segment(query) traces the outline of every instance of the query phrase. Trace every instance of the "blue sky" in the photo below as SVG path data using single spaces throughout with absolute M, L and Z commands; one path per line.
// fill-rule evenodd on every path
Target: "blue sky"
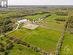
M 8 4 L 11 5 L 73 5 L 73 0 L 8 0 Z

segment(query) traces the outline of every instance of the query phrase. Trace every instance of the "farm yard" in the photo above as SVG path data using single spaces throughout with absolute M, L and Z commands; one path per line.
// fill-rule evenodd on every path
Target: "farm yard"
M 60 11 L 56 11 L 55 12 L 56 8 L 54 10 L 50 11 L 49 8 L 48 9 L 47 7 L 45 11 L 43 11 L 44 8 L 39 8 L 41 9 L 41 13 L 40 14 L 38 8 L 36 8 L 37 10 L 37 14 L 33 15 L 24 15 L 22 12 L 24 12 L 24 10 L 20 11 L 20 9 L 18 14 L 17 16 L 17 14 L 16 15 L 14 10 L 14 15 L 15 14 L 14 16 L 11 16 L 11 11 L 7 13 L 4 13 L 6 11 L 0 11 L 3 12 L 3 13 L 0 13 L 0 21 L 2 21 L 1 18 L 4 19 L 6 17 L 8 18 L 9 15 L 9 19 L 7 20 L 12 20 L 7 23 L 7 21 L 5 22 L 6 24 L 4 25 L 9 24 L 13 24 L 8 26 L 9 28 L 10 26 L 10 29 L 8 29 L 4 32 L 2 33 L 2 31 L 0 33 L 1 33 L 0 36 L 1 34 L 0 38 L 0 55 L 6 55 L 4 54 L 11 55 L 56 55 L 56 53 L 58 42 L 60 38 L 61 37 L 65 27 L 66 21 L 67 21 L 69 17 L 68 15 L 64 13 L 65 14 L 57 13 Z M 73 55 L 73 44 L 71 43 L 73 43 L 72 39 L 73 41 L 73 33 L 70 33 L 68 30 L 70 29 L 66 28 L 69 29 L 65 31 L 64 38 L 59 54 L 62 55 Z M 30 22 L 23 23 L 19 23 L 19 28 L 16 29 L 14 28 L 18 26 L 14 23 L 17 23 L 18 20 L 16 19 L 19 18 L 22 20 L 25 20 L 26 19 L 30 21 Z M 62 11 L 59 12 L 63 11 L 72 12 L 70 7 L 69 10 L 65 10 L 58 8 L 57 9 Z M 0 24 L 0 28 L 2 28 L 1 25 L 1 24 L 3 25 L 1 22 Z M 4 15 L 6 16 L 2 18 L 2 15 Z M 20 15 L 19 17 L 19 13 L 21 13 L 21 17 Z M 10 44 L 10 47 L 8 47 L 8 44 Z M 22 45 L 21 43 L 26 43 Z M 5 35 L 1 36 L 3 35 L 2 34 L 7 34 Z M 30 13 L 29 11 L 31 11 L 30 9 L 28 12 Z M 1 50 L 3 48 L 4 51 Z M 19 10 L 16 10 L 17 13 L 17 11 Z M 9 38 L 12 37 L 14 38 Z M 2 29 L 0 29 L 1 31 Z M 13 12 L 12 13 L 13 15 Z M 11 28 L 12 27 L 12 30 Z

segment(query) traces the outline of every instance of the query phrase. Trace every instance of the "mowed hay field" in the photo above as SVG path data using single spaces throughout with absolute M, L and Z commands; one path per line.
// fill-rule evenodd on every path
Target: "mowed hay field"
M 21 28 L 9 34 L 9 36 L 12 36 L 17 38 L 23 41 L 28 43 L 33 46 L 38 47 L 45 50 L 46 52 L 50 53 L 50 52 L 54 53 L 55 52 L 58 41 L 61 36 L 61 34 L 63 30 L 65 22 L 62 22 L 58 23 L 53 19 L 58 18 L 66 18 L 67 20 L 67 16 L 58 16 L 54 14 L 52 15 L 49 17 L 48 17 L 40 22 L 38 24 L 41 26 L 34 30 L 24 29 L 26 28 Z M 73 55 L 73 43 L 72 45 L 73 41 L 72 42 L 73 38 L 73 34 L 67 33 L 66 32 L 64 41 L 60 54 L 63 55 Z M 41 54 L 37 53 L 31 49 L 27 48 L 26 46 L 22 46 L 15 43 L 13 44 L 15 45 L 14 48 L 10 51 L 9 55 L 39 55 Z M 30 20 L 30 18 L 34 19 L 39 17 L 39 18 L 43 16 L 44 15 L 36 15 L 34 16 L 27 16 Z

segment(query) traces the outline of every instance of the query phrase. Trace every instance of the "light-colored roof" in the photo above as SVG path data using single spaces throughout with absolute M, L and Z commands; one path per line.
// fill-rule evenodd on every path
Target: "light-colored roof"
M 22 19 L 24 20 L 20 20 L 17 22 L 22 23 L 29 21 L 26 19 Z

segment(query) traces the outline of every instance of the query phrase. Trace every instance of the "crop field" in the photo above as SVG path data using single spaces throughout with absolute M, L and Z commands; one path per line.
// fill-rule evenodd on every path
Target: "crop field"
M 69 16 L 63 15 L 57 15 L 56 13 L 51 13 L 53 12 L 55 11 L 53 11 L 50 13 L 46 13 L 40 14 L 39 13 L 35 15 L 31 15 L 30 17 L 30 15 L 21 17 L 18 18 L 26 19 L 30 20 L 32 22 L 34 20 L 40 21 L 41 22 L 36 22 L 37 26 L 38 25 L 40 26 L 36 28 L 37 29 L 32 30 L 25 28 L 21 26 L 19 29 L 15 30 L 13 30 L 5 33 L 8 33 L 8 37 L 14 37 L 21 40 L 22 41 L 27 43 L 31 45 L 32 46 L 39 48 L 43 50 L 49 54 L 55 55 L 56 50 L 58 42 L 61 36 L 63 31 L 64 31 L 66 21 L 68 20 Z M 16 43 L 11 40 L 10 41 L 7 37 L 1 36 L 0 43 L 3 43 L 4 46 L 7 46 L 9 42 L 13 43 L 13 48 L 9 49 L 11 50 L 7 50 L 5 51 L 9 54 L 7 55 L 46 55 L 44 54 L 40 54 L 40 50 L 39 52 L 33 50 L 33 49 L 26 47 L 28 46 L 24 46 L 20 44 L 18 44 Z M 72 45 L 73 41 L 73 33 L 71 33 L 67 31 L 65 33 L 64 40 L 62 44 L 61 50 L 60 51 L 60 55 L 73 55 L 73 43 Z M 46 17 L 42 20 L 38 19 L 43 17 L 47 15 L 50 14 L 50 16 Z M 4 52 L 0 52 L 1 54 L 2 55 L 6 54 Z M 17 17 L 12 18 L 15 20 L 13 21 L 16 21 L 15 24 L 17 22 L 15 18 Z M 9 14 L 8 16 L 10 16 Z M 59 22 L 58 20 L 59 18 Z

